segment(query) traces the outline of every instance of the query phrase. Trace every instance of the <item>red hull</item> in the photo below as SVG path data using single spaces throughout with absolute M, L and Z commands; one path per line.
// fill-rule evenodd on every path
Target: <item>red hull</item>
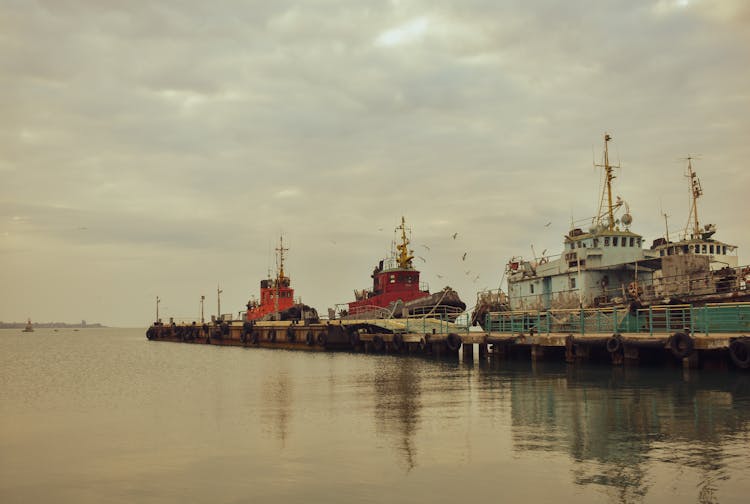
M 260 302 L 256 304 L 248 303 L 248 309 L 246 313 L 246 320 L 251 321 L 260 319 L 274 313 L 283 311 L 290 308 L 294 305 L 294 291 L 289 285 L 289 278 L 285 277 L 277 281 L 273 280 L 265 280 L 261 281 L 261 297 Z M 278 282 L 278 287 L 274 286 Z
M 430 296 L 430 292 L 426 290 L 420 290 L 419 279 L 420 272 L 414 269 L 393 269 L 382 271 L 382 262 L 373 274 L 373 292 L 363 293 L 362 298 L 348 304 L 350 314 L 355 314 L 359 311 L 373 307 L 385 308 L 399 300 L 405 302 Z

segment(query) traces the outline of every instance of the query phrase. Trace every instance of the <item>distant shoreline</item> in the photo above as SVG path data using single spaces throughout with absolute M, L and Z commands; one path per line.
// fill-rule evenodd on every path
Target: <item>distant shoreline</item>
M 31 327 L 38 328 L 103 328 L 108 327 L 98 323 L 85 323 L 87 324 L 76 323 L 72 324 L 60 322 L 50 322 L 38 323 L 34 322 Z M 27 323 L 25 322 L 0 322 L 0 329 L 22 329 L 26 327 Z

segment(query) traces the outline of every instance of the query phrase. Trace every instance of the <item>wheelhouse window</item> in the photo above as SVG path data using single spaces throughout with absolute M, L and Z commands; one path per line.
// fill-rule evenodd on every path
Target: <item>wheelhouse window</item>
M 616 236 L 612 238 L 612 243 L 614 247 L 618 246 L 618 236 L 617 238 Z
M 633 247 L 634 245 L 635 240 L 634 237 L 630 237 L 630 239 L 629 243 L 630 247 Z
M 570 289 L 575 289 L 576 287 L 576 278 L 574 277 L 570 277 L 569 280 L 569 285 Z
M 533 294 L 534 294 L 534 284 L 530 284 L 530 293 Z
M 710 245 L 709 249 L 710 249 L 709 253 L 712 254 L 714 254 L 714 245 Z
M 604 240 L 604 247 L 609 246 L 610 242 L 610 237 L 605 237 Z
M 599 240 L 598 238 L 594 238 L 593 241 L 593 247 L 595 248 L 599 246 Z

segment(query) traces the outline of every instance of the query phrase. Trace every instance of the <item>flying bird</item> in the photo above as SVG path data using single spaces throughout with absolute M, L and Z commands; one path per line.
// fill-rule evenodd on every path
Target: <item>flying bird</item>
M 549 227 L 551 225 L 551 221 L 549 222 L 544 225 L 545 227 Z
M 477 275 L 473 280 L 473 281 L 475 284 L 480 277 L 480 275 Z
M 436 275 L 437 277 L 438 278 L 442 279 L 443 277 L 442 275 L 438 274 Z
M 422 244 L 424 245 L 420 245 L 423 247 L 428 251 L 430 251 L 430 247 L 426 245 Z
M 458 232 L 455 232 L 452 236 L 453 239 L 455 240 L 457 238 Z
M 465 273 L 467 276 L 472 272 L 470 270 L 466 270 Z
M 426 261 L 422 256 L 418 256 L 416 257 L 424 262 L 426 262 Z
M 464 254 L 462 256 L 462 261 L 465 261 L 466 257 L 468 252 L 464 252 Z

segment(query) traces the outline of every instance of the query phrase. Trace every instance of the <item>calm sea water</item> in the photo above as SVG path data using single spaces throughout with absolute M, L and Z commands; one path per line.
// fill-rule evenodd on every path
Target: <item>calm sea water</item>
M 0 503 L 58 502 L 339 503 L 382 502 L 412 503 L 499 502 L 749 502 L 750 488 L 750 374 L 642 369 L 582 368 L 524 363 L 447 362 L 421 358 L 296 352 L 147 342 L 142 329 L 39 330 L 30 334 L 0 330 Z

